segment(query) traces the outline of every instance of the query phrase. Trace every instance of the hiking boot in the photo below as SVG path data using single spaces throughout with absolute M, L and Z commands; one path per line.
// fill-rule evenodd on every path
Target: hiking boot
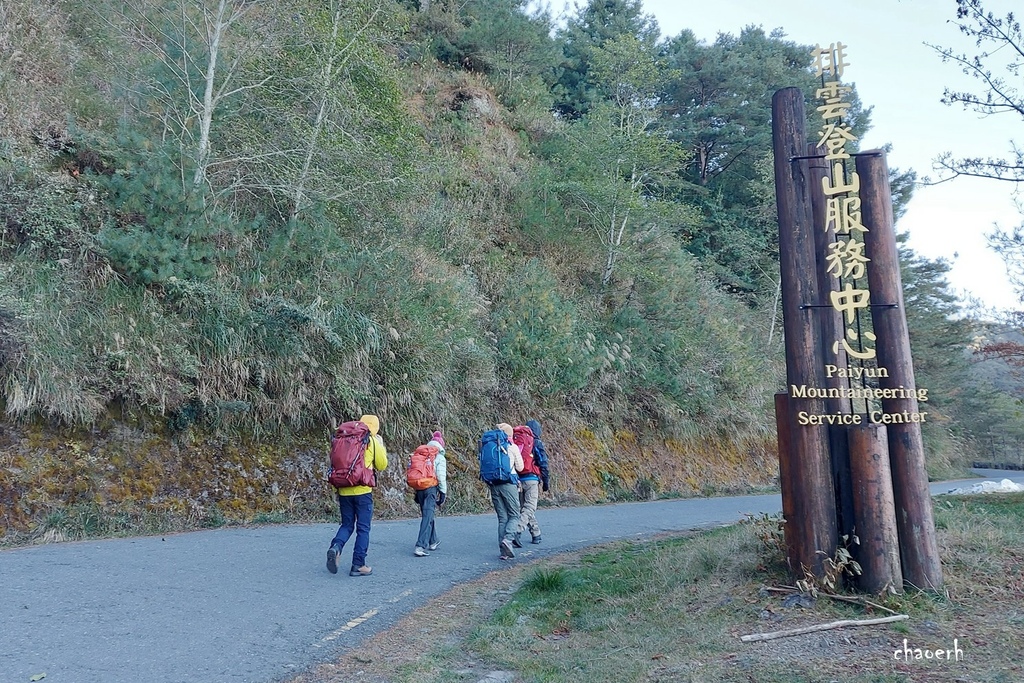
M 512 545 L 516 548 L 521 548 L 523 547 L 520 540 L 521 533 L 516 533 L 512 541 Z
M 438 547 L 440 543 L 440 540 L 438 540 L 433 543 L 429 544 L 428 549 L 428 550 L 433 551 L 437 550 Z
M 352 567 L 350 571 L 350 576 L 368 576 L 372 574 L 372 568 L 365 565 L 361 567 Z
M 340 553 L 340 549 L 337 546 L 333 545 L 328 549 L 326 565 L 329 572 L 335 575 L 338 571 L 338 565 L 337 560 Z
M 507 540 L 502 540 L 500 544 L 501 554 L 502 559 L 510 559 L 515 557 L 515 554 L 513 550 L 512 543 Z
M 414 555 L 418 557 L 425 557 L 430 554 L 423 548 L 418 546 L 414 550 Z
M 533 544 L 540 544 L 542 541 L 542 537 L 540 536 L 533 536 L 531 542 Z

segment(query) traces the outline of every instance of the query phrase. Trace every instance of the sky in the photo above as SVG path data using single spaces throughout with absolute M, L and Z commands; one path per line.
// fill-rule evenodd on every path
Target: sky
M 956 0 L 852 0 L 824 3 L 812 0 L 642 0 L 646 12 L 655 17 L 665 38 L 689 29 L 704 42 L 713 42 L 719 32 L 736 35 L 747 25 L 759 26 L 768 32 L 780 27 L 790 41 L 811 46 L 842 42 L 848 46 L 843 81 L 854 84 L 863 105 L 873 107 L 871 130 L 861 138 L 861 150 L 893 145 L 887 159 L 890 169 L 915 170 L 919 176 L 935 176 L 933 160 L 947 150 L 955 156 L 1009 156 L 1013 135 L 1024 142 L 1024 122 L 1004 116 L 983 117 L 978 113 L 940 103 L 945 87 L 980 92 L 980 83 L 964 74 L 953 64 L 944 64 L 929 43 L 973 55 L 978 51 L 951 21 L 956 16 Z M 960 178 L 937 185 L 919 185 L 896 230 L 910 234 L 909 245 L 919 256 L 950 261 L 949 283 L 956 294 L 978 298 L 987 307 L 1020 309 L 1020 298 L 1013 292 L 1002 259 L 987 247 L 985 237 L 996 225 L 1010 230 L 1024 221 L 1013 200 L 1013 182 Z M 984 0 L 985 7 L 1000 17 L 1016 8 L 1021 14 L 1020 0 Z

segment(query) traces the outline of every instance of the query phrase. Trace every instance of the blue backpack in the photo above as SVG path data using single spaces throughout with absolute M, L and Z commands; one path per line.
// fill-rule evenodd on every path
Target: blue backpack
M 509 440 L 505 432 L 499 429 L 495 429 L 486 432 L 482 435 L 479 448 L 480 479 L 489 484 L 518 483 L 518 477 L 512 466 L 508 450 Z

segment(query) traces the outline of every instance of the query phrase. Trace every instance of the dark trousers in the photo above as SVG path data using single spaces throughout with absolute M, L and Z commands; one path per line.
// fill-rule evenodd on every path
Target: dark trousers
M 416 490 L 415 495 L 415 501 L 419 505 L 421 513 L 421 521 L 416 545 L 424 549 L 437 542 L 437 536 L 435 526 L 436 505 L 438 493 L 438 487 L 434 486 L 423 490 Z
M 337 546 L 340 552 L 355 530 L 356 538 L 353 550 L 352 563 L 352 568 L 359 568 L 365 565 L 369 542 L 373 505 L 372 493 L 350 496 L 337 495 L 341 517 L 341 524 L 331 545 Z

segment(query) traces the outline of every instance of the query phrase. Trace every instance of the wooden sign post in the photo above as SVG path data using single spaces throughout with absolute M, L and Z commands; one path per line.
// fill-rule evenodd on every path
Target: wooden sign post
M 866 590 L 901 590 L 904 583 L 927 589 L 939 589 L 942 580 L 921 436 L 927 392 L 915 386 L 893 225 L 888 173 L 883 152 L 852 153 L 845 146 L 857 138 L 845 122 L 852 88 L 839 82 L 845 64 L 845 45 L 837 43 L 813 51 L 822 84 L 817 94 L 823 126 L 817 142 L 808 148 L 803 93 L 797 88 L 780 89 L 773 98 L 773 143 L 788 391 L 776 396 L 785 533 L 791 571 L 799 579 L 807 572 L 823 577 L 823 560 L 834 557 L 841 541 L 865 539 L 864 548 L 848 547 L 865 572 L 859 585 Z

